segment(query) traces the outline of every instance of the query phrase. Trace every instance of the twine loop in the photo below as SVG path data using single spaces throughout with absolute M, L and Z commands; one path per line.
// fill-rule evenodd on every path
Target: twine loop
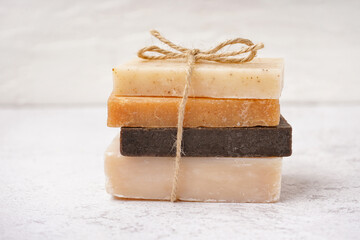
M 183 127 L 184 118 L 186 103 L 188 98 L 190 85 L 191 85 L 191 78 L 195 63 L 199 60 L 203 60 L 224 63 L 243 63 L 251 61 L 256 56 L 257 50 L 264 48 L 264 44 L 262 43 L 255 44 L 250 40 L 241 38 L 237 38 L 225 41 L 219 44 L 213 48 L 207 51 L 202 51 L 199 49 L 189 49 L 173 43 L 164 37 L 156 30 L 151 30 L 150 33 L 160 41 L 178 52 L 163 49 L 153 45 L 154 46 L 145 47 L 139 50 L 137 56 L 143 59 L 152 60 L 183 59 L 187 59 L 185 85 L 178 111 L 177 136 L 176 141 L 176 154 L 173 179 L 172 190 L 170 197 L 171 202 L 175 202 L 177 198 L 178 177 L 180 168 L 181 151 L 182 147 Z M 242 44 L 247 45 L 239 50 L 220 53 L 217 53 L 227 45 Z M 233 57 L 239 55 L 247 53 L 249 54 L 247 56 L 240 58 L 235 58 Z M 148 53 L 155 53 L 156 55 Z

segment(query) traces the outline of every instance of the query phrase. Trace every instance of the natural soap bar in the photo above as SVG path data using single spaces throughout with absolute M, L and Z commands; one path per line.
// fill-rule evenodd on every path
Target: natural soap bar
M 244 98 L 267 99 L 279 99 L 283 85 L 283 74 L 284 64 L 283 59 L 273 58 L 255 58 L 251 62 L 239 64 L 220 63 L 208 62 L 197 62 L 192 73 L 191 86 L 189 90 L 190 96 L 200 97 L 223 98 Z M 136 59 L 136 60 L 120 66 L 113 69 L 113 79 L 114 83 L 113 90 L 114 94 L 126 96 L 173 96 L 182 97 L 186 76 L 185 72 L 187 63 L 184 61 L 173 60 L 159 61 L 151 61 Z
M 275 126 L 279 124 L 280 116 L 280 108 L 278 99 L 221 99 L 199 98 L 189 98 L 187 102 L 184 121 L 184 127 L 241 127 L 264 126 Z M 108 101 L 108 121 L 107 123 L 109 127 L 173 127 L 177 126 L 178 114 L 178 108 L 181 98 L 159 97 L 120 97 L 112 94 Z
M 199 157 L 183 157 L 181 160 L 177 195 L 179 200 L 188 201 L 229 202 L 257 202 L 261 203 L 278 201 L 280 195 L 282 158 L 219 158 L 213 157 L 209 158 Z M 120 155 L 119 146 L 119 137 L 116 137 L 107 150 L 105 154 L 105 160 L 106 188 L 108 193 L 114 196 L 122 198 L 139 199 L 169 200 L 172 186 L 174 162 L 174 158 L 170 157 L 128 157 Z
M 185 128 L 183 132 L 182 149 L 183 156 L 192 157 L 212 157 L 216 156 L 221 157 L 282 157 L 291 155 L 292 133 L 291 127 L 282 116 L 279 125 L 275 127 L 255 127 L 233 128 Z M 176 128 L 136 128 L 122 127 L 120 133 L 120 151 L 123 156 L 175 156 L 176 149 L 174 148 L 177 130 Z

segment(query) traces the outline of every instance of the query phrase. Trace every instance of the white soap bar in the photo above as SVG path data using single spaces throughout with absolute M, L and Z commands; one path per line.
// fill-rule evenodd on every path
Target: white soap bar
M 197 97 L 224 98 L 241 98 L 264 99 L 277 99 L 280 97 L 283 85 L 283 76 L 284 64 L 283 59 L 275 58 L 255 58 L 251 62 L 240 64 L 217 63 L 211 62 L 202 62 L 196 63 L 192 76 L 191 86 L 189 90 L 190 96 Z M 185 75 L 186 64 L 184 61 L 172 60 L 156 60 L 152 61 L 137 59 L 126 64 L 120 66 L 113 69 L 113 92 L 115 95 L 128 96 L 182 96 L 185 83 Z
M 282 158 L 247 158 L 183 157 L 181 160 L 181 167 L 179 175 L 178 194 L 178 199 L 185 201 L 224 202 L 257 202 L 261 203 L 274 202 L 278 201 L 280 195 Z M 105 154 L 105 159 L 106 187 L 108 193 L 116 197 L 134 199 L 169 200 L 171 191 L 174 165 L 174 158 L 168 157 L 128 157 L 120 155 L 119 146 L 119 136 L 117 136 L 110 145 Z

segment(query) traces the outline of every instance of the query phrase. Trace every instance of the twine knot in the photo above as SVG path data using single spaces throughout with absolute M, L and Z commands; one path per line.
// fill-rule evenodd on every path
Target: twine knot
M 264 48 L 264 44 L 262 43 L 255 44 L 250 40 L 241 38 L 237 38 L 225 41 L 219 44 L 213 48 L 207 51 L 202 51 L 198 49 L 189 49 L 173 43 L 164 37 L 156 30 L 151 30 L 150 33 L 159 40 L 178 52 L 169 51 L 155 46 L 151 46 L 143 48 L 138 51 L 138 57 L 149 60 L 183 59 L 187 59 L 186 78 L 183 95 L 179 106 L 178 113 L 176 148 L 176 155 L 173 179 L 172 190 L 170 198 L 171 202 L 175 202 L 177 198 L 178 177 L 180 168 L 181 150 L 183 130 L 183 125 L 186 103 L 188 98 L 191 81 L 192 72 L 196 61 L 201 60 L 212 61 L 222 63 L 242 63 L 251 61 L 256 56 L 257 50 Z M 233 51 L 221 53 L 217 52 L 226 46 L 235 44 L 245 44 L 246 46 L 237 51 Z M 234 56 L 240 55 L 246 53 L 250 53 L 246 56 L 241 58 L 234 58 Z M 157 55 L 148 54 L 148 52 L 156 53 Z
M 196 55 L 200 53 L 201 51 L 198 49 L 192 49 L 188 51 L 188 54 L 190 54 L 196 57 Z

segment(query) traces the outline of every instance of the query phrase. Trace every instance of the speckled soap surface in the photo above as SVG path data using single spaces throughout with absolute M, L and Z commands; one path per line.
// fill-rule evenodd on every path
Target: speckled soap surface
M 195 66 L 192 75 L 192 82 L 189 91 L 189 96 L 200 97 L 223 98 L 244 98 L 267 99 L 277 99 L 280 97 L 283 85 L 284 60 L 280 58 L 255 58 L 250 62 L 239 64 L 204 62 L 198 62 Z M 127 63 L 114 68 L 113 73 L 114 82 L 113 91 L 114 95 L 133 96 L 182 96 L 183 90 L 185 85 L 186 61 L 169 60 L 167 61 L 151 61 L 136 59 Z

